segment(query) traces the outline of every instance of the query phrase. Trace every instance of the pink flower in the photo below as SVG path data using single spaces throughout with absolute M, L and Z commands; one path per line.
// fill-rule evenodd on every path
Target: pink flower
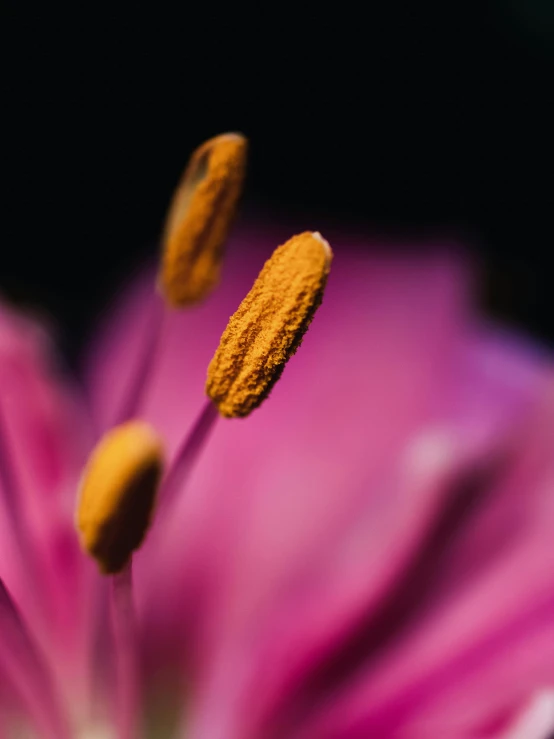
M 554 376 L 551 358 L 505 330 L 486 323 L 472 307 L 471 279 L 464 256 L 448 248 L 391 254 L 326 232 L 336 253 L 325 299 L 303 343 L 266 402 L 247 419 L 219 419 L 205 441 L 170 513 L 162 508 L 134 564 L 141 689 L 134 706 L 138 736 L 222 739 L 503 738 L 547 739 L 554 726 Z M 83 399 L 52 364 L 52 349 L 44 330 L 3 306 L 0 316 L 0 484 L 0 626 L 0 734 L 12 721 L 29 722 L 38 737 L 114 737 L 117 686 L 104 580 L 79 549 L 73 523 L 76 485 L 96 434 L 113 426 L 138 365 L 156 306 L 150 272 L 138 280 L 111 313 L 88 355 L 86 395 Z M 231 240 L 221 286 L 203 305 L 171 315 L 157 353 L 141 413 L 164 438 L 171 459 L 203 407 L 206 369 L 227 320 L 246 293 L 267 255 L 291 233 L 249 226 Z

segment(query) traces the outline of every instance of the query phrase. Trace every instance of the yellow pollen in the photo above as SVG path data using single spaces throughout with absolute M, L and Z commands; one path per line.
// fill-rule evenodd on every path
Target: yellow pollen
M 163 239 L 163 255 L 158 284 L 167 303 L 174 307 L 181 307 L 204 299 L 218 283 L 223 246 L 233 220 L 242 188 L 246 166 L 247 140 L 241 134 L 227 133 L 208 140 L 193 153 L 180 183 L 175 192 L 167 217 Z
M 119 572 L 129 560 L 133 551 L 139 547 L 145 536 L 151 519 L 163 465 L 163 453 L 161 439 L 147 423 L 140 421 L 130 421 L 112 429 L 104 435 L 91 454 L 82 477 L 77 513 L 77 522 L 82 548 L 96 560 L 101 572 L 108 574 Z
M 278 247 L 264 266 L 252 288 L 230 320 L 221 338 L 219 346 L 208 368 L 206 392 L 224 417 L 244 417 L 261 404 L 279 378 L 287 361 L 296 352 L 322 298 L 330 268 L 332 253 L 330 246 L 318 233 L 305 232 L 292 238 L 283 245 Z

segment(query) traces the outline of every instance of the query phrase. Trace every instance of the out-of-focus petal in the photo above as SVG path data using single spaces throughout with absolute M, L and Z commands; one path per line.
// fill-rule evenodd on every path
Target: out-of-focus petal
M 13 695 L 24 707 L 33 724 L 46 739 L 69 739 L 69 729 L 63 712 L 52 676 L 43 661 L 26 626 L 3 583 L 0 578 L 0 671 L 9 688 L 13 689 Z
M 338 695 L 328 696 L 331 706 L 301 736 L 329 739 L 336 737 L 364 737 L 372 733 L 416 739 L 429 735 L 468 736 L 493 736 L 485 729 L 505 722 L 512 712 L 530 694 L 554 680 L 554 557 L 550 535 L 554 521 L 554 465 L 550 445 L 554 434 L 554 409 L 552 385 L 544 391 L 534 418 L 520 426 L 503 466 L 481 493 L 476 503 L 461 511 L 455 527 L 427 571 L 417 603 L 417 593 L 411 593 L 415 608 L 403 629 L 397 632 L 389 650 L 379 651 Z M 366 627 L 371 631 L 371 617 Z
M 56 665 L 76 679 L 75 670 L 83 672 L 82 653 L 87 626 L 89 567 L 80 553 L 73 526 L 76 487 L 91 437 L 86 408 L 78 393 L 54 362 L 54 352 L 47 332 L 39 323 L 0 305 L 0 402 L 2 443 L 5 456 L 3 463 L 11 468 L 0 480 L 4 486 L 0 498 L 0 572 L 49 657 L 53 657 Z M 17 497 L 21 531 L 17 531 L 7 501 L 9 495 Z

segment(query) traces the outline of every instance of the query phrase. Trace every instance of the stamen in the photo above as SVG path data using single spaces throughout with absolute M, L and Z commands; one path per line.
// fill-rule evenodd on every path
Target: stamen
M 297 350 L 317 308 L 321 303 L 332 259 L 332 249 L 319 233 L 306 232 L 294 237 L 276 250 L 264 266 L 252 288 L 230 320 L 223 334 L 218 348 L 208 368 L 206 391 L 224 417 L 244 417 L 261 404 L 279 378 L 286 363 Z
M 83 475 L 77 514 L 77 524 L 83 549 L 96 559 L 102 573 L 111 574 L 121 571 L 129 560 L 133 551 L 139 547 L 145 536 L 150 523 L 163 464 L 162 442 L 155 432 L 146 422 L 130 421 L 110 430 L 100 441 L 92 453 Z
M 62 712 L 52 678 L 39 654 L 38 650 L 30 633 L 2 580 L 0 578 L 0 671 L 4 677 L 10 681 L 21 698 L 40 732 L 40 735 L 52 739 L 70 739 L 69 728 Z
M 223 245 L 234 217 L 244 178 L 247 146 L 247 140 L 240 134 L 228 133 L 211 139 L 199 147 L 193 154 L 172 201 L 165 227 L 163 258 L 159 281 L 161 292 L 169 305 L 179 307 L 202 300 L 218 283 Z

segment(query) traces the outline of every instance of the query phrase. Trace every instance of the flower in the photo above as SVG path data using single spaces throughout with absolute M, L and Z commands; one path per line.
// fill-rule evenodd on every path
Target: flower
M 151 341 L 160 306 L 149 270 L 125 292 L 91 346 L 86 364 L 86 391 L 83 397 L 53 363 L 53 349 L 43 328 L 3 305 L 0 314 L 0 579 L 0 728 L 29 727 L 41 738 L 139 736 L 214 739 L 503 738 L 547 739 L 553 729 L 554 647 L 554 376 L 551 357 L 521 338 L 487 322 L 472 308 L 471 276 L 466 257 L 452 247 L 392 253 L 337 234 L 326 234 L 336 253 L 325 298 L 303 344 L 264 403 L 247 418 L 217 420 L 204 412 L 206 371 L 227 320 L 251 286 L 267 254 L 291 235 L 285 228 L 248 225 L 231 238 L 219 288 L 204 304 L 167 315 L 160 340 Z M 184 436 L 199 417 L 192 439 L 197 442 L 166 508 L 161 501 L 151 530 L 133 559 L 135 624 L 127 578 L 107 580 L 80 549 L 74 523 L 75 490 L 95 438 L 118 424 L 147 346 L 151 360 L 137 413 L 164 441 L 168 460 L 179 460 Z

